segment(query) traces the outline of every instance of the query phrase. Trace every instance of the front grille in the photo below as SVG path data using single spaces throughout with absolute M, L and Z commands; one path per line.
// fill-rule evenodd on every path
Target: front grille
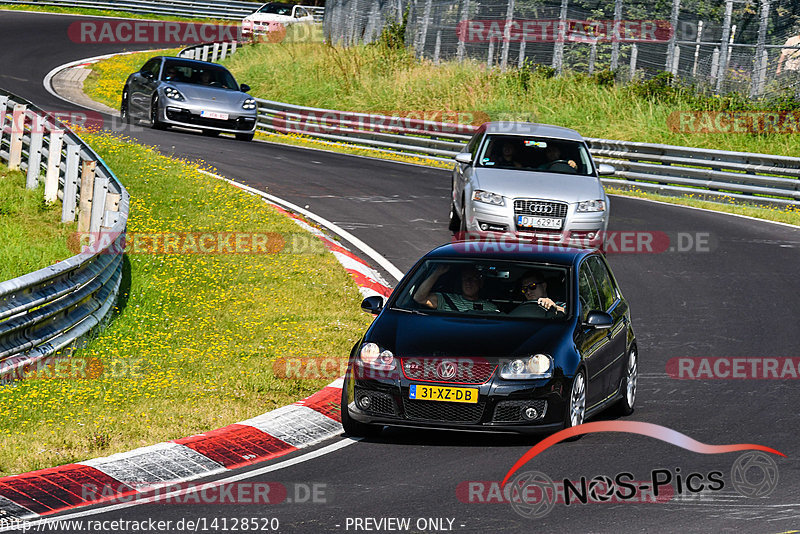
M 476 423 L 481 420 L 485 406 L 485 402 L 481 402 L 474 404 L 414 400 L 410 399 L 404 399 L 404 405 L 406 418 L 412 420 L 466 423 Z
M 236 119 L 230 119 L 226 120 L 207 118 L 191 113 L 186 110 L 178 111 L 167 109 L 166 113 L 167 119 L 194 125 L 200 127 L 208 127 L 221 129 L 251 131 L 255 123 L 255 118 L 251 117 L 240 117 Z
M 444 383 L 478 384 L 482 384 L 490 380 L 497 366 L 488 362 L 471 358 L 438 359 L 434 358 L 401 358 L 401 367 L 406 378 L 413 380 Z
M 516 215 L 531 215 L 544 217 L 561 218 L 566 218 L 568 207 L 566 203 L 524 199 L 516 199 L 514 202 L 514 211 Z
M 387 415 L 396 415 L 395 403 L 391 395 L 383 392 L 355 388 L 355 396 L 357 401 L 365 396 L 369 396 L 371 401 L 370 405 L 367 409 L 361 408 L 364 412 Z
M 505 401 L 499 402 L 495 408 L 493 419 L 494 422 L 520 422 L 541 420 L 544 416 L 547 408 L 547 402 L 544 400 L 515 400 L 511 401 Z M 526 419 L 523 415 L 523 410 L 528 407 L 533 407 L 538 412 L 538 416 L 533 419 Z

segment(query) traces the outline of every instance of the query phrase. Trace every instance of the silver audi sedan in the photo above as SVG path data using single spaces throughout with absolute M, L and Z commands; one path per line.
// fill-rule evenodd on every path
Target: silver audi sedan
M 159 129 L 174 126 L 199 129 L 206 135 L 215 136 L 222 132 L 235 134 L 237 139 L 248 141 L 253 140 L 257 119 L 257 103 L 247 92 L 250 88 L 246 84 L 239 85 L 229 71 L 219 64 L 173 57 L 157 56 L 148 60 L 140 70 L 129 75 L 122 93 L 120 113 L 123 120 L 141 119 L 150 121 L 152 128 Z
M 489 122 L 481 126 L 461 153 L 457 155 L 452 177 L 452 195 L 450 217 L 450 230 L 457 233 L 485 234 L 546 244 L 566 244 L 578 241 L 583 245 L 599 247 L 607 229 L 610 205 L 599 176 L 615 173 L 614 168 L 607 164 L 595 165 L 586 142 L 579 133 L 571 129 L 549 125 L 519 122 Z

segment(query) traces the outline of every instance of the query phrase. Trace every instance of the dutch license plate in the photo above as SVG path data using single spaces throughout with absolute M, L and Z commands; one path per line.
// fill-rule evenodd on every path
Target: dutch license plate
M 201 110 L 201 117 L 215 119 L 224 120 L 228 120 L 229 116 L 227 113 L 211 112 L 212 111 Z
M 478 390 L 473 388 L 463 388 L 417 385 L 410 385 L 409 399 L 467 403 L 478 403 Z
M 557 229 L 561 229 L 563 224 L 563 220 L 558 218 L 537 217 L 529 216 L 517 216 L 517 226 L 540 228 Z

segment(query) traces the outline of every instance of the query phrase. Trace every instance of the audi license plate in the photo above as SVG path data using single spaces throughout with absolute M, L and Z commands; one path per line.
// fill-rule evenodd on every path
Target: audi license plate
M 521 215 L 517 217 L 517 225 L 521 227 L 546 228 L 551 229 L 561 229 L 563 225 L 563 219 L 557 218 L 540 217 L 530 216 L 523 216 Z
M 227 113 L 212 112 L 210 111 L 203 110 L 200 112 L 201 117 L 215 119 L 224 120 L 228 120 L 229 116 Z
M 417 400 L 427 400 L 466 403 L 478 403 L 478 390 L 473 388 L 461 388 L 419 385 L 412 384 L 410 387 L 409 398 Z

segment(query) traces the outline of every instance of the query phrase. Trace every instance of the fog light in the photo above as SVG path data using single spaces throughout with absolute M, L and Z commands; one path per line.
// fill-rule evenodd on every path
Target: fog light
M 365 409 L 365 410 L 369 408 L 371 404 L 371 400 L 370 396 L 366 395 L 364 395 L 358 399 L 358 404 L 361 409 Z
M 596 237 L 596 233 L 594 232 L 589 232 L 587 235 L 588 239 L 594 239 Z
M 526 419 L 531 420 L 537 419 L 539 415 L 537 410 L 535 408 L 531 407 L 527 407 L 526 409 L 525 407 L 523 414 Z
M 485 231 L 488 230 L 488 225 L 484 223 L 482 224 L 480 224 L 480 226 L 481 230 Z

